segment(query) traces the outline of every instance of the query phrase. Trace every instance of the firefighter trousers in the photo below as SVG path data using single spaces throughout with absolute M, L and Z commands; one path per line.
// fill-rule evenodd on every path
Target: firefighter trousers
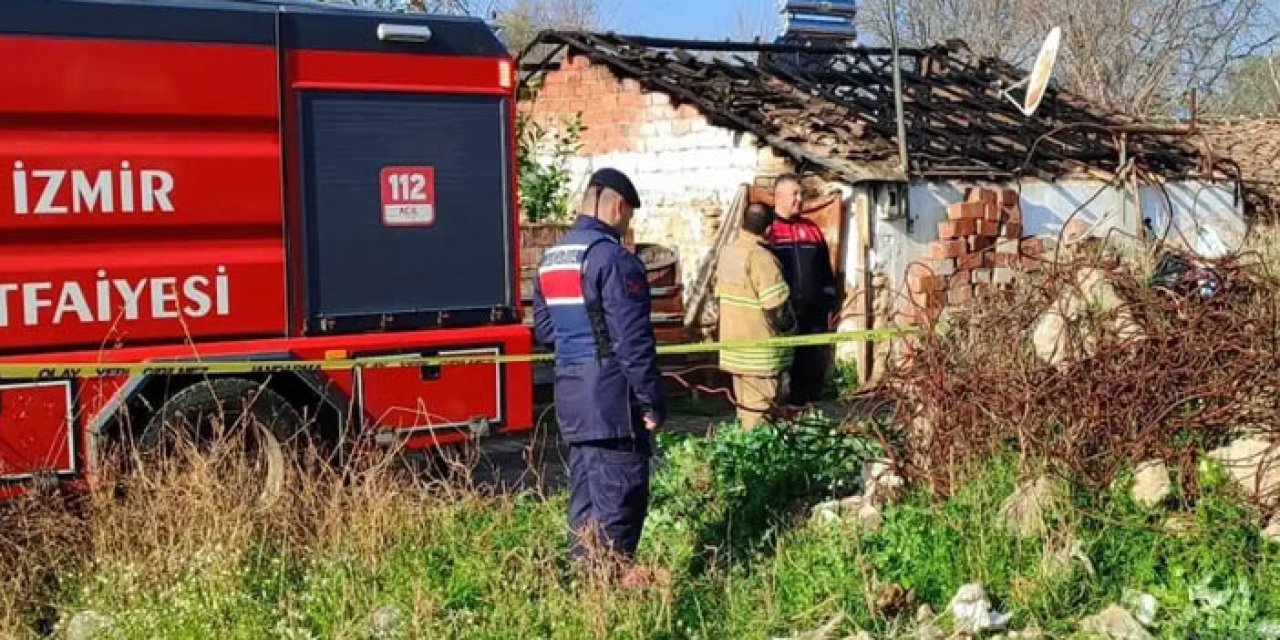
M 647 434 L 634 438 L 571 443 L 569 464 L 571 489 L 569 511 L 572 555 L 578 559 L 587 559 L 594 551 L 608 549 L 628 559 L 634 558 L 648 510 L 651 445 Z
M 733 389 L 737 407 L 737 413 L 741 426 L 747 430 L 753 429 L 766 419 L 771 419 L 777 414 L 778 404 L 785 399 L 787 386 L 785 379 L 789 376 L 784 372 L 769 376 L 741 375 L 733 375 Z

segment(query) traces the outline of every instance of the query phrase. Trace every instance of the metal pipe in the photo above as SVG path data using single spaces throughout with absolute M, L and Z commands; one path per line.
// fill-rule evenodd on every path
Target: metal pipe
M 904 114 L 901 74 L 901 65 L 897 25 L 897 15 L 896 0 L 888 0 L 889 21 L 893 66 L 893 75 L 897 129 L 901 167 L 904 177 L 908 176 L 909 168 L 909 162 Z
M 1113 130 L 1124 133 L 1152 135 L 1183 136 L 1190 136 L 1199 132 L 1198 123 L 1198 101 L 1196 88 L 1191 88 L 1188 98 L 1190 121 L 1188 125 L 1152 125 L 1144 124 L 1124 125 L 1116 126 Z

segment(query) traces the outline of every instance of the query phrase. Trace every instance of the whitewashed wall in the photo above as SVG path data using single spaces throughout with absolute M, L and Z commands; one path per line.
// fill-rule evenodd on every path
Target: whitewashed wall
M 1141 212 L 1128 192 L 1113 188 L 1102 189 L 1105 182 L 1090 180 L 1068 180 L 1053 182 L 1026 180 L 1020 184 L 1021 202 L 1024 219 L 1024 235 L 1057 236 L 1066 220 L 1076 211 L 1075 219 L 1094 226 L 1094 235 L 1106 235 L 1111 228 L 1132 231 L 1142 218 L 1149 218 L 1157 231 L 1163 231 L 1170 218 L 1170 207 L 1166 202 L 1172 202 L 1171 241 L 1184 237 L 1194 250 L 1209 258 L 1239 248 L 1246 232 L 1242 204 L 1234 200 L 1233 184 L 1190 181 L 1167 184 L 1164 190 L 1151 186 L 1140 188 Z M 963 200 L 965 187 L 984 186 L 999 188 L 1020 188 L 1016 185 L 962 183 L 958 182 L 918 182 L 910 185 L 908 199 L 910 214 L 914 221 L 912 232 L 908 234 L 905 221 L 875 221 L 872 257 L 873 269 L 882 270 L 892 278 L 897 288 L 910 262 L 928 259 L 928 244 L 937 238 L 937 223 L 945 219 L 947 205 Z
M 646 132 L 641 142 L 643 150 L 574 157 L 569 165 L 574 178 L 574 204 L 591 173 L 603 167 L 613 167 L 631 176 L 644 203 L 632 224 L 636 242 L 661 244 L 678 250 L 686 295 L 715 239 L 720 220 L 727 211 L 741 185 L 751 183 L 756 176 L 759 152 L 752 136 L 705 125 L 680 136 L 660 131 Z

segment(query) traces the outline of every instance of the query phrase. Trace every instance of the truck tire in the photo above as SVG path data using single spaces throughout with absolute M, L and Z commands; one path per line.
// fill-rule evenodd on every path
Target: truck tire
M 138 439 L 138 448 L 145 461 L 179 463 L 183 455 L 191 453 L 206 454 L 212 451 L 225 452 L 214 447 L 235 447 L 231 452 L 245 454 L 243 458 L 230 461 L 249 465 L 255 479 L 261 486 L 257 496 L 260 506 L 266 507 L 275 503 L 282 495 L 291 456 L 287 451 L 303 430 L 302 420 L 295 408 L 283 397 L 260 382 L 236 378 L 223 378 L 203 381 L 187 387 L 170 397 L 150 419 Z

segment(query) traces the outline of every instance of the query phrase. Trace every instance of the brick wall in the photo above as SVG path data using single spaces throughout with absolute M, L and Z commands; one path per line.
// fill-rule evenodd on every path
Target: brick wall
M 665 93 L 645 92 L 638 81 L 617 78 L 607 67 L 592 64 L 584 56 L 567 57 L 561 68 L 547 73 L 537 97 L 521 104 L 522 111 L 544 126 L 555 127 L 562 117 L 581 115 L 583 148 L 570 164 L 576 190 L 580 191 L 590 173 L 607 165 L 628 173 L 636 184 L 645 204 L 632 224 L 636 242 L 664 245 L 678 250 L 686 295 L 718 233 L 720 220 L 729 208 L 739 185 L 753 182 L 762 155 L 752 136 L 711 125 L 703 114 L 690 105 L 677 105 Z
M 910 303 L 904 311 L 904 319 L 912 325 L 935 321 L 944 307 L 968 304 L 974 297 L 992 289 L 1012 285 L 1018 271 L 1032 271 L 1039 268 L 1044 246 L 1042 239 L 1023 236 L 1023 217 L 1017 191 L 978 188 L 970 191 L 965 201 L 947 206 L 947 219 L 938 223 L 937 239 L 929 245 L 930 259 L 910 265 L 906 274 Z
M 532 282 L 537 266 L 543 258 L 546 250 L 556 245 L 570 228 L 569 224 L 522 224 L 520 230 L 520 262 L 522 277 L 522 295 L 528 300 L 532 295 Z M 634 249 L 634 233 L 629 232 L 623 240 L 624 245 Z

